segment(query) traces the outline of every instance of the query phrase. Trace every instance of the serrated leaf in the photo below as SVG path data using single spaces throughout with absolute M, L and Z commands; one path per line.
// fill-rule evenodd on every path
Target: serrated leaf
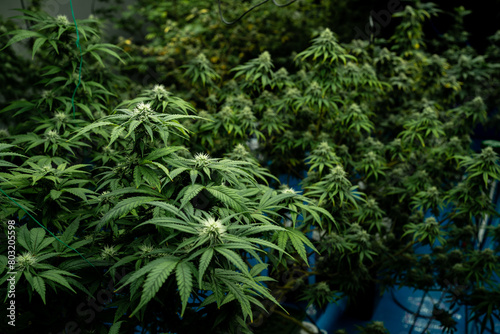
M 152 164 L 159 168 L 168 176 L 171 181 L 173 181 L 173 180 L 170 175 L 169 171 L 163 164 L 156 162 L 155 163 L 154 161 L 150 163 Z M 161 191 L 161 189 L 157 189 L 160 191 Z
M 253 317 L 250 303 L 243 292 L 243 291 L 240 285 L 234 283 L 226 279 L 220 278 L 228 288 L 230 292 L 235 298 L 238 302 L 239 303 L 243 313 L 243 314 L 245 321 L 247 317 L 250 317 L 251 321 L 253 321 Z
M 247 274 L 248 274 L 248 268 L 247 266 L 240 256 L 235 252 L 229 249 L 221 248 L 216 246 L 215 250 L 221 254 L 230 262 L 238 268 L 242 273 Z
M 31 110 L 35 105 L 34 103 L 27 101 L 16 101 L 12 103 L 11 103 L 6 107 L 1 110 L 0 109 L 0 113 L 16 109 L 21 109 L 15 114 L 18 114 L 28 110 Z
M 35 55 L 37 51 L 47 40 L 48 39 L 44 37 L 40 37 L 36 39 L 33 45 L 32 58 L 33 61 Z
M 145 279 L 143 275 L 136 280 L 133 281 L 130 287 L 130 292 L 131 300 L 135 297 L 138 291 L 143 284 L 143 283 Z
M 35 250 L 35 253 L 39 253 L 40 252 L 46 247 L 55 241 L 56 239 L 52 237 L 45 237 Z M 40 258 L 44 257 L 45 256 L 49 256 L 49 254 L 43 254 L 45 255 L 41 255 Z M 50 253 L 55 255 L 57 253 Z
M 199 174 L 199 173 L 196 169 L 192 169 L 191 171 L 190 169 L 190 174 L 191 184 L 193 184 L 194 185 Z
M 142 176 L 140 167 L 139 165 L 134 168 L 133 176 L 134 180 L 134 181 L 136 185 L 136 189 L 137 187 L 138 189 L 142 182 Z
M 237 211 L 243 211 L 244 209 L 243 198 L 237 194 L 235 190 L 228 187 L 222 186 L 213 186 L 211 187 L 206 187 L 206 190 L 216 198 L 229 207 Z
M 87 197 L 86 194 L 90 194 L 94 193 L 94 192 L 88 189 L 82 188 L 66 188 L 61 190 L 63 191 L 61 192 L 67 192 L 72 194 L 78 197 L 84 201 L 87 201 Z
M 167 261 L 163 261 L 151 268 L 149 272 L 146 280 L 143 286 L 143 291 L 140 302 L 136 309 L 132 313 L 129 317 L 131 317 L 138 311 L 143 307 L 154 297 L 166 280 L 171 273 L 175 268 L 178 262 L 174 260 Z
M 66 261 L 59 265 L 58 268 L 69 272 L 72 271 L 80 270 L 80 269 L 88 267 L 90 265 L 83 259 L 74 259 L 76 260 L 72 260 Z M 71 246 L 76 249 L 75 244 Z M 72 251 L 67 248 L 64 249 L 68 249 L 68 252 Z M 56 242 L 60 244 L 58 241 Z
M 66 228 L 61 238 L 60 239 L 67 244 L 71 242 L 74 236 L 77 231 L 79 226 L 79 222 L 75 220 L 75 221 Z
M 179 146 L 171 146 L 169 147 L 168 147 L 157 149 L 152 152 L 146 157 L 143 159 L 152 161 L 173 153 L 186 148 Z
M 111 327 L 108 333 L 109 334 L 119 334 L 119 332 L 121 325 L 123 322 L 124 321 L 121 321 L 114 323 Z
M 42 243 L 46 233 L 44 229 L 42 228 L 33 228 L 30 232 L 30 241 L 31 249 L 30 249 L 33 253 L 37 253 L 39 249 L 38 248 Z
M 129 212 L 134 209 L 142 205 L 151 201 L 157 200 L 161 200 L 160 198 L 156 197 L 135 196 L 137 197 L 128 198 L 120 202 L 112 209 L 107 213 L 104 216 L 101 220 L 100 224 L 96 225 L 96 229 L 100 229 L 102 225 L 103 225 L 110 220 L 119 217 L 124 214 Z
M 256 276 L 260 274 L 263 270 L 267 269 L 268 265 L 269 264 L 263 263 L 258 263 L 251 268 L 250 273 L 251 276 Z
M 50 195 L 53 200 L 56 200 L 61 196 L 62 192 L 63 191 L 60 191 L 53 189 L 50 191 Z
M 138 166 L 143 177 L 149 185 L 158 189 L 160 188 L 160 181 L 158 176 L 156 172 L 149 167 L 147 166 Z
M 176 207 L 170 204 L 163 202 L 158 202 L 155 201 L 148 203 L 149 204 L 163 209 L 176 215 L 181 215 L 179 216 L 183 217 L 183 215 L 181 211 Z
M 203 185 L 198 184 L 194 184 L 187 187 L 183 197 L 181 201 L 181 209 L 192 199 L 201 191 L 205 188 Z
M 88 106 L 82 103 L 76 102 L 75 105 L 82 109 L 89 118 L 89 119 L 94 120 L 95 118 L 93 114 Z
M 290 254 L 286 253 L 285 249 L 270 242 L 266 240 L 258 238 L 247 238 L 244 240 L 252 242 L 259 244 L 263 246 L 277 250 L 282 254 L 283 252 L 288 255 Z
M 2 273 L 6 270 L 8 262 L 8 258 L 6 256 L 2 255 L 0 255 L 0 274 Z
M 198 230 L 190 226 L 184 225 L 186 224 L 182 221 L 178 219 L 174 218 L 165 218 L 161 217 L 159 218 L 154 218 L 138 225 L 134 228 L 134 229 L 146 224 L 154 224 L 154 225 L 172 229 L 177 230 L 188 233 L 197 235 L 199 234 Z
M 71 138 L 67 141 L 70 141 L 79 136 L 95 128 L 107 125 L 114 125 L 113 123 L 105 121 L 101 122 L 99 122 L 93 123 L 85 127 L 79 131 Z
M 115 322 L 117 322 L 127 311 L 129 307 L 129 303 L 127 301 L 123 301 L 118 307 L 115 314 L 114 321 Z
M 119 290 L 125 286 L 135 281 L 144 275 L 148 273 L 151 269 L 160 264 L 164 262 L 168 262 L 177 260 L 176 259 L 175 257 L 166 258 L 164 257 L 155 260 L 149 263 L 132 274 L 115 290 L 115 292 Z
M 214 253 L 213 248 L 209 248 L 205 250 L 200 259 L 199 270 L 199 286 L 201 290 L 202 288 L 202 279 L 205 272 L 209 265 Z
M 286 246 L 289 238 L 288 237 L 288 233 L 285 231 L 279 231 L 278 234 L 278 246 L 283 249 L 286 249 Z M 283 254 L 280 254 L 280 260 L 282 255 Z
M 35 291 L 37 291 L 40 296 L 41 297 L 44 304 L 46 304 L 45 296 L 46 288 L 44 280 L 38 276 L 34 276 L 32 281 L 31 284 Z
M 40 33 L 35 31 L 23 30 L 16 30 L 9 32 L 9 34 L 14 35 L 0 51 L 8 47 L 13 44 L 25 39 L 35 37 L 45 38 L 45 36 Z
M 129 124 L 128 132 L 125 138 L 127 138 L 131 135 L 133 135 L 132 138 L 136 138 L 134 137 L 135 133 L 135 130 L 138 126 L 142 124 L 142 121 L 136 120 L 132 120 Z
M 280 226 L 272 225 L 263 225 L 259 226 L 253 226 L 246 231 L 242 233 L 242 236 L 246 236 L 254 234 L 261 234 L 262 232 L 273 231 L 286 231 L 286 229 Z
M 295 234 L 289 232 L 288 235 L 292 245 L 299 255 L 304 261 L 308 266 L 308 264 L 307 255 L 304 244 L 300 238 Z
M 212 285 L 212 291 L 214 292 L 214 296 L 215 296 L 218 308 L 220 308 L 222 302 L 224 297 L 224 293 L 221 286 L 213 274 L 211 277 L 210 275 L 210 279 L 212 282 L 211 287 Z
M 17 242 L 23 247 L 27 250 L 32 252 L 33 254 L 34 252 L 31 247 L 30 238 L 30 233 L 27 228 L 27 225 L 23 225 L 19 230 L 19 232 L 17 235 Z
M 183 316 L 189 297 L 190 297 L 193 285 L 192 282 L 192 274 L 191 267 L 185 262 L 180 262 L 176 268 L 176 275 L 177 283 L 182 304 L 181 317 Z
M 115 126 L 111 132 L 110 138 L 107 146 L 109 147 L 119 138 L 123 131 L 125 131 L 125 128 L 121 126 Z
M 48 270 L 50 271 L 45 271 L 40 273 L 39 276 L 46 278 L 55 282 L 69 289 L 73 292 L 76 293 L 76 291 L 70 286 L 68 282 L 64 277 L 60 275 L 61 274 L 59 273 L 64 271 L 56 270 Z M 73 274 L 67 273 L 65 274 L 67 275 L 71 275 Z

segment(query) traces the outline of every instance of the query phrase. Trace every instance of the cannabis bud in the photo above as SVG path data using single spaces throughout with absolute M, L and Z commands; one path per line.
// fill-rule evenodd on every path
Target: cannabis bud
M 215 218 L 211 217 L 207 219 L 202 221 L 201 223 L 203 227 L 201 228 L 199 232 L 200 236 L 202 236 L 207 235 L 213 239 L 220 237 L 225 234 L 227 230 L 225 226 L 222 224 L 220 220 L 216 220 Z
M 16 261 L 20 269 L 23 270 L 27 269 L 35 264 L 36 264 L 37 260 L 36 257 L 29 252 L 26 252 L 21 255 L 16 257 Z

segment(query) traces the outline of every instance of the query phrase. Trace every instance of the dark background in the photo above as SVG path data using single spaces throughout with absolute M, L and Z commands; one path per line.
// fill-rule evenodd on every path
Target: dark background
M 483 1 L 457 0 L 435 0 L 423 2 L 434 2 L 443 12 L 439 16 L 426 23 L 425 27 L 426 37 L 430 38 L 437 37 L 447 31 L 453 21 L 454 8 L 462 6 L 473 12 L 466 17 L 464 30 L 470 33 L 469 43 L 479 51 L 481 54 L 489 44 L 487 38 L 500 29 L 500 0 Z M 357 26 L 364 31 L 365 26 L 368 22 L 369 16 L 371 11 L 387 10 L 388 0 L 370 0 L 372 1 L 360 0 L 351 1 L 332 1 L 334 3 L 338 3 L 339 13 L 333 13 L 333 18 L 331 25 L 334 31 L 344 31 L 346 27 L 351 27 L 351 38 L 354 38 L 355 34 L 353 27 Z M 384 27 L 378 37 L 382 37 L 387 38 L 391 36 L 397 22 L 392 22 L 386 27 Z M 400 1 L 403 6 L 409 2 L 406 1 Z M 331 1 L 319 1 L 317 2 L 326 3 Z M 351 22 L 345 22 L 348 17 Z M 342 42 L 348 42 L 346 39 Z

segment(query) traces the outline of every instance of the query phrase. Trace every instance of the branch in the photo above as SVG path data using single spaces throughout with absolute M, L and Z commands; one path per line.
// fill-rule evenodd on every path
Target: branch
M 235 20 L 230 22 L 224 19 L 221 8 L 221 0 L 218 0 L 218 3 L 219 13 L 221 21 L 227 25 L 231 25 L 235 23 L 245 16 L 248 13 L 254 9 L 260 6 L 269 1 L 270 0 L 265 0 L 253 6 L 248 10 L 246 11 L 239 17 Z
M 218 3 L 219 13 L 221 21 L 227 25 L 231 25 L 237 22 L 241 19 L 247 14 L 251 11 L 260 6 L 268 2 L 270 0 L 265 0 L 253 6 L 249 9 L 246 11 L 235 20 L 230 22 L 226 20 L 223 16 L 221 8 L 221 0 L 218 0 Z M 284 7 L 288 6 L 297 1 L 298 0 L 293 0 L 289 2 L 284 4 L 280 4 L 275 1 L 277 0 L 273 0 L 274 5 L 278 7 Z
M 278 310 L 276 310 L 275 313 L 289 320 L 294 323 L 300 327 L 305 331 L 310 334 L 315 334 L 311 330 L 302 324 L 302 322 Z

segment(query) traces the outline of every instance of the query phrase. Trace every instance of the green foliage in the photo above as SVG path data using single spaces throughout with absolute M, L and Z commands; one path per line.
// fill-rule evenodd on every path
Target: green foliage
M 2 188 L 17 202 L 37 216 L 45 227 L 61 236 L 61 240 L 76 250 L 86 245 L 84 255 L 91 263 L 107 267 L 112 278 L 120 268 L 128 271 L 117 290 L 121 290 L 106 307 L 120 305 L 110 332 L 131 328 L 152 318 L 144 311 L 155 307 L 163 297 L 175 293 L 177 301 L 168 306 L 174 316 L 177 311 L 185 320 L 198 317 L 191 309 L 201 306 L 219 330 L 244 325 L 248 317 L 252 321 L 254 311 L 251 305 L 264 309 L 262 298 L 279 304 L 262 283 L 273 279 L 262 275 L 264 260 L 269 252 L 277 252 L 281 266 L 300 261 L 288 252 L 296 252 L 301 260 L 307 262 L 306 246 L 316 248 L 298 229 L 281 226 L 285 211 L 293 211 L 294 223 L 321 224 L 323 219 L 334 219 L 327 211 L 316 206 L 305 196 L 286 192 L 279 194 L 266 185 L 273 176 L 249 157 L 241 158 L 249 153 L 241 146 L 239 160 L 212 158 L 206 153 L 192 153 L 184 146 L 189 140 L 189 121 L 203 122 L 191 105 L 159 85 L 119 102 L 108 96 L 119 96 L 116 85 L 102 77 L 89 74 L 81 85 L 87 97 L 77 95 L 78 120 L 69 117 L 70 105 L 66 98 L 73 87 L 59 74 L 65 67 L 71 77 L 71 61 L 66 56 L 58 65 L 43 66 L 41 85 L 60 85 L 51 92 L 37 91 L 30 103 L 14 102 L 2 111 L 16 110 L 23 118 L 3 143 Z M 19 268 L 16 281 L 25 280 L 29 283 L 19 293 L 38 294 L 44 303 L 48 302 L 47 289 L 67 295 L 68 307 L 76 307 L 82 296 L 74 287 L 91 297 L 107 277 L 96 276 L 88 290 L 82 282 L 91 280 L 87 264 L 78 259 L 64 258 L 78 256 L 53 238 L 45 238 L 45 231 L 22 222 L 16 230 L 19 244 L 25 249 L 17 259 Z M 7 47 L 23 38 L 35 37 L 33 57 L 37 57 L 42 64 L 57 56 L 74 41 L 74 29 L 61 17 L 54 19 L 43 13 L 24 11 L 26 20 L 36 20 L 32 30 L 14 30 Z M 83 45 L 87 68 L 119 57 L 104 43 L 94 44 L 88 39 Z M 18 223 L 29 218 L 13 203 L 2 198 L 2 218 L 15 217 Z M 92 26 L 97 20 L 79 21 L 83 36 L 100 34 Z M 108 307 L 98 322 L 85 326 L 89 329 L 97 327 L 112 309 Z M 212 72 L 208 77 L 201 76 L 202 83 L 212 83 L 217 76 Z M 51 47 L 44 47 L 42 36 L 48 36 Z M 98 49 L 112 57 L 107 59 L 97 55 Z M 55 113 L 53 118 L 44 117 L 41 111 Z M 242 139 L 248 134 L 236 129 Z M 238 120 L 246 120 L 243 112 Z M 86 103 L 89 98 L 99 102 Z M 249 264 L 253 258 L 258 265 Z M 244 122 L 245 128 L 254 126 Z M 210 305 L 216 303 L 217 312 Z M 237 313 L 232 305 L 239 305 Z M 281 234 L 288 236 L 285 243 Z M 4 273 L 2 281 L 9 277 Z
M 252 321 L 258 322 L 266 312 L 279 308 L 282 318 L 290 319 L 281 303 L 285 295 L 320 307 L 344 297 L 359 301 L 367 287 L 377 282 L 384 290 L 401 285 L 424 290 L 443 288 L 452 281 L 467 287 L 454 301 L 470 306 L 470 316 L 484 327 L 498 315 L 498 267 L 499 229 L 480 230 L 482 220 L 498 215 L 489 197 L 500 176 L 498 148 L 493 140 L 477 154 L 469 147 L 477 125 L 490 123 L 488 112 L 497 105 L 500 54 L 497 35 L 484 56 L 462 43 L 466 34 L 461 28 L 466 9 L 457 9 L 456 24 L 443 38 L 446 49 L 425 38 L 423 23 L 441 13 L 434 4 L 414 2 L 395 14 L 395 33 L 390 38 L 342 43 L 348 38 L 318 24 L 334 12 L 331 2 L 304 1 L 278 10 L 266 8 L 229 29 L 218 20 L 216 7 L 202 2 L 140 0 L 114 21 L 129 35 L 116 41 L 103 40 L 100 19 L 77 20 L 84 59 L 81 86 L 75 94 L 76 115 L 72 117 L 71 97 L 78 80 L 79 51 L 75 48 L 76 30 L 64 15 L 54 18 L 41 11 L 22 10 L 19 18 L 32 24 L 23 30 L 10 21 L 3 25 L 0 83 L 11 82 L 3 92 L 2 115 L 9 115 L 0 134 L 0 188 L 61 240 L 85 256 L 98 270 L 39 227 L 8 197 L 0 197 L 2 221 L 16 219 L 18 295 L 46 308 L 52 313 L 30 314 L 28 306 L 20 306 L 24 321 L 46 332 L 63 330 L 60 325 L 75 320 L 82 330 L 106 333 L 131 332 L 138 324 L 150 331 L 226 333 L 250 332 Z M 67 313 L 107 288 L 113 292 L 89 323 L 81 314 L 74 320 Z M 303 193 L 277 181 L 283 173 L 300 179 Z M 435 317 L 449 331 L 455 326 L 447 311 L 434 309 Z M 376 321 L 358 329 L 363 333 L 388 333 L 382 323 Z M 28 41 L 30 62 L 17 55 L 12 45 Z M 482 232 L 492 238 L 495 249 L 476 249 Z M 315 275 L 317 283 L 309 286 L 302 283 L 308 275 Z M 421 245 L 430 246 L 429 255 L 414 251 Z M 281 279 L 289 272 L 301 274 L 285 282 Z M 9 278 L 3 265 L 1 283 Z M 225 9 L 241 9 L 236 2 Z M 7 264 L 7 257 L 0 254 L 0 263 Z M 309 256 L 317 256 L 310 268 Z M 489 79 L 491 87 L 480 86 Z

